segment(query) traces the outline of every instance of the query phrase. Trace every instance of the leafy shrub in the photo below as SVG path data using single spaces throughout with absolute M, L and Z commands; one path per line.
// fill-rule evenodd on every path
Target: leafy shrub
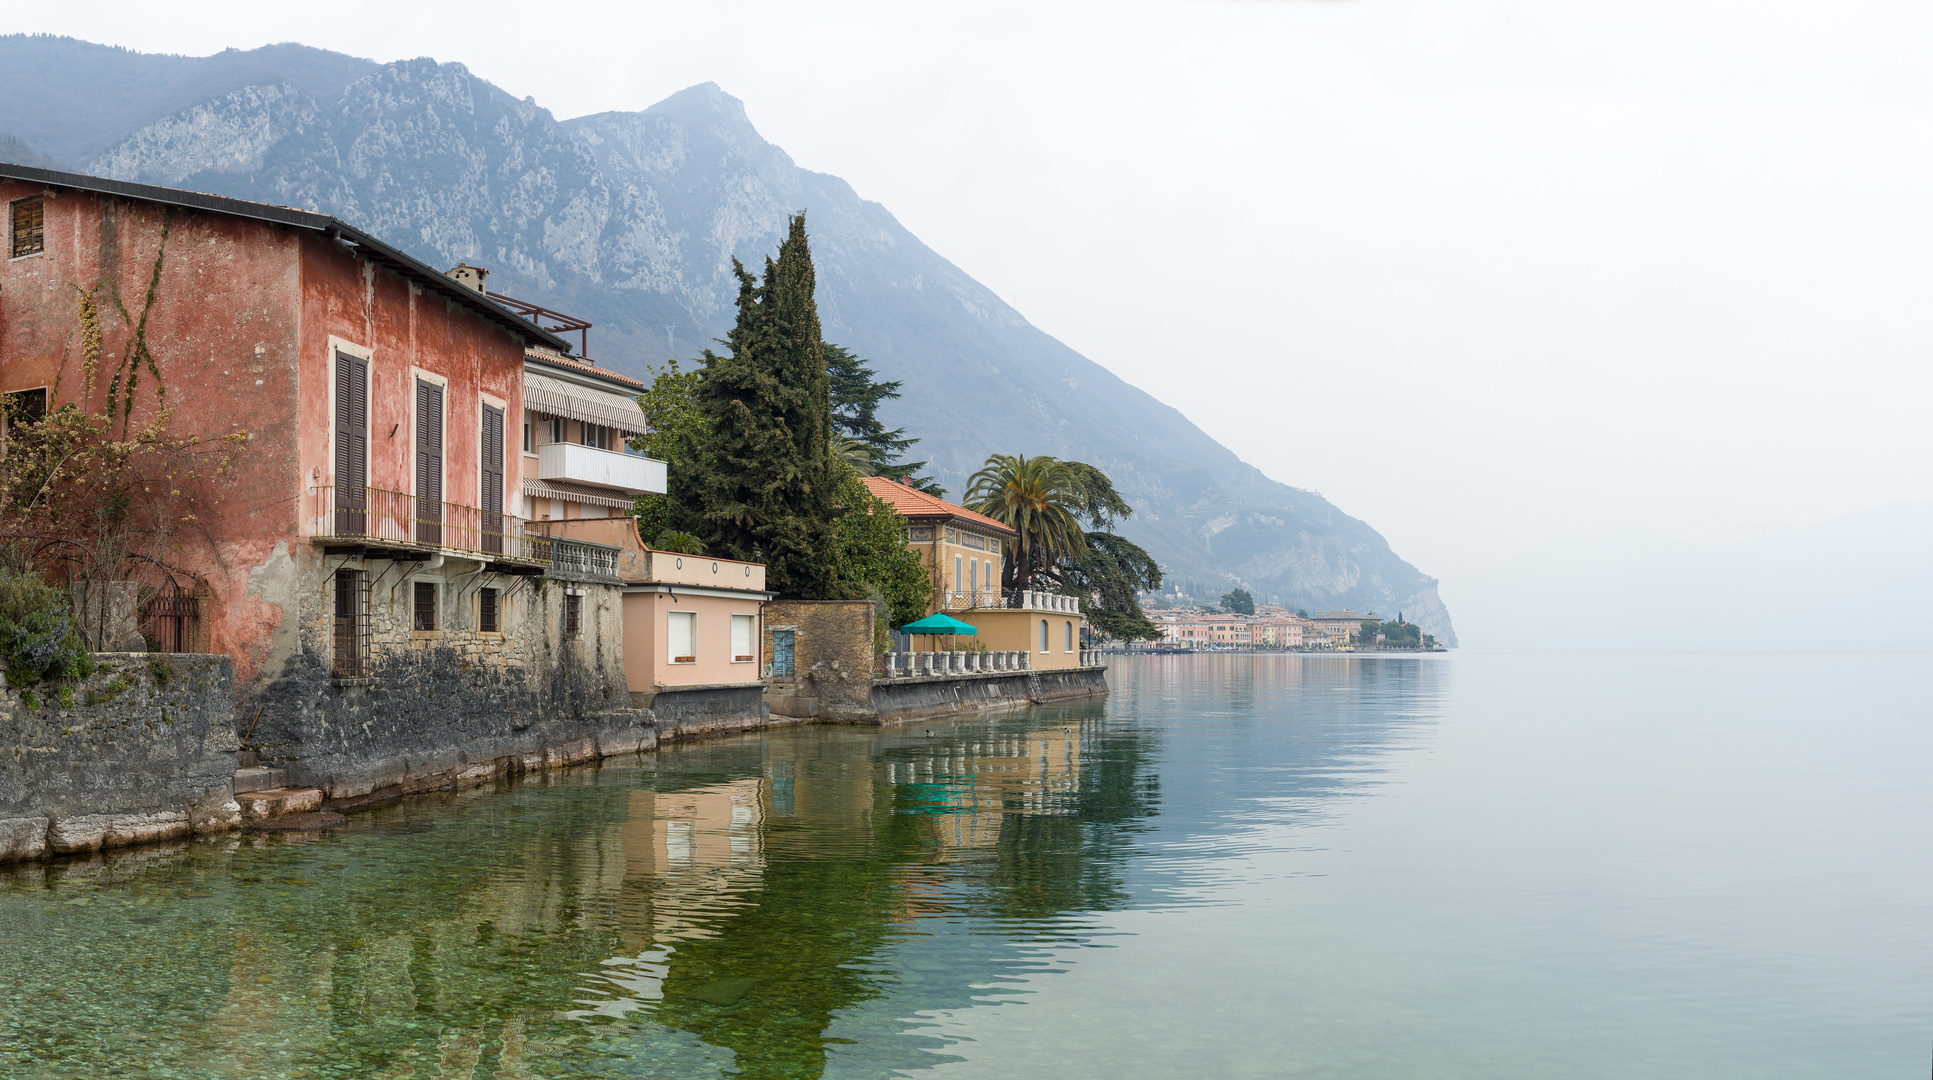
M 153 657 L 149 662 L 149 668 L 154 681 L 158 685 L 165 685 L 169 683 L 173 674 L 173 669 L 170 663 L 165 660 Z
M 24 688 L 45 680 L 88 677 L 97 667 L 76 626 L 65 594 L 34 577 L 0 569 L 0 666 L 11 685 Z

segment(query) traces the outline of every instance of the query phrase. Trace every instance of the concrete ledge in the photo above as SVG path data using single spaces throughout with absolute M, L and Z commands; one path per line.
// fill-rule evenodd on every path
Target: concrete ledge
M 759 729 L 767 724 L 769 715 L 764 704 L 765 684 L 762 680 L 754 682 L 676 686 L 660 686 L 649 692 L 632 691 L 633 702 L 648 695 L 649 707 L 655 718 L 655 730 L 658 740 L 665 741 Z

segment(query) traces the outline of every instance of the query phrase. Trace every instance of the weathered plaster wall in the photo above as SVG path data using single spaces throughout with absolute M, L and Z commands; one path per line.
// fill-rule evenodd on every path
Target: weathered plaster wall
M 57 687 L 41 686 L 30 691 L 40 702 L 32 708 L 22 690 L 0 690 L 0 716 L 9 753 L 0 756 L 0 862 L 82 851 L 235 828 L 241 813 L 231 794 L 237 744 L 230 696 L 231 666 L 227 657 L 204 655 L 103 654 L 95 676 L 67 688 L 65 700 Z

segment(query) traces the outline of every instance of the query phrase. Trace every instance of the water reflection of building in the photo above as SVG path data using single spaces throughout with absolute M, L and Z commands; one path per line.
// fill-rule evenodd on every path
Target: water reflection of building
M 1000 840 L 1006 817 L 1011 814 L 1050 815 L 1070 813 L 1080 782 L 1080 725 L 1069 723 L 1033 731 L 998 734 L 962 743 L 915 747 L 885 763 L 885 781 L 897 791 L 900 812 L 926 815 L 932 840 L 940 846 L 942 860 L 967 851 L 991 848 Z
M 754 777 L 677 792 L 634 791 L 629 794 L 629 815 L 621 829 L 625 866 L 624 883 L 628 901 L 624 906 L 623 931 L 627 942 L 703 938 L 717 931 L 708 921 L 734 911 L 738 897 L 758 883 L 765 866 L 763 847 L 764 824 L 771 811 L 761 778 Z

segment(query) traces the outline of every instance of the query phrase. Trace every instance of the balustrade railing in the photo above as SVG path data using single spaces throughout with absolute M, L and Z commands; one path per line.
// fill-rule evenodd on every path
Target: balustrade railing
M 550 538 L 550 563 L 553 573 L 574 576 L 616 578 L 618 570 L 619 547 L 558 538 Z
M 325 485 L 311 488 L 310 535 L 318 538 L 460 552 L 504 561 L 547 562 L 551 556 L 551 539 L 529 529 L 527 521 L 512 515 L 370 487 Z

